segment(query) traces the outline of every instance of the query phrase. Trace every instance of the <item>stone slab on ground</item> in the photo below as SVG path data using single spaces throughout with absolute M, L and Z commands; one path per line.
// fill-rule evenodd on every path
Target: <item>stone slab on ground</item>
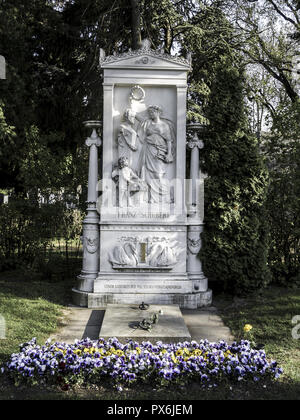
M 79 340 L 89 338 L 94 340 L 98 339 L 99 335 L 105 312 L 105 310 L 94 310 L 83 308 L 74 307 L 70 307 L 65 315 L 58 331 L 50 337 L 52 340 L 62 342 L 69 344 L 73 344 L 76 339 Z
M 54 340 L 71 344 L 77 339 L 89 338 L 93 340 L 98 340 L 105 312 L 105 308 L 101 308 L 97 310 L 75 307 L 70 307 L 65 313 L 59 329 L 51 338 Z M 212 342 L 218 342 L 222 340 L 231 343 L 234 339 L 229 328 L 225 326 L 216 308 L 211 307 L 204 309 L 192 310 L 182 309 L 183 318 L 191 336 L 192 340 L 198 341 L 206 339 Z
M 193 340 L 198 341 L 205 339 L 211 342 L 218 342 L 223 340 L 229 343 L 233 343 L 234 339 L 229 328 L 225 326 L 216 308 L 211 307 L 211 308 L 200 310 L 194 310 L 182 309 L 183 316 L 186 324 L 189 330 Z
M 178 305 L 150 305 L 149 310 L 140 310 L 138 305 L 120 305 L 108 304 L 100 333 L 101 338 L 117 337 L 122 342 L 132 339 L 139 342 L 144 341 L 149 341 L 153 342 L 162 341 L 167 343 L 174 342 L 191 341 L 191 336 L 185 324 L 182 314 Z M 158 323 L 153 327 L 151 331 L 146 331 L 138 327 L 138 324 L 144 319 L 150 320 L 154 314 L 157 314 L 161 309 L 164 314 L 160 314 Z

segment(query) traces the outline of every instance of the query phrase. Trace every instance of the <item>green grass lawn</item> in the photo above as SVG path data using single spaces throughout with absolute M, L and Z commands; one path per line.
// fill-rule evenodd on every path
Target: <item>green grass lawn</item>
M 272 398 L 300 399 L 300 339 L 294 339 L 292 336 L 292 331 L 295 326 L 291 321 L 295 316 L 300 315 L 300 289 L 289 289 L 272 287 L 254 296 L 250 296 L 246 299 L 235 300 L 221 295 L 216 298 L 215 303 L 218 307 L 225 323 L 231 330 L 237 340 L 242 338 L 244 324 L 251 324 L 253 327 L 253 337 L 256 343 L 265 345 L 265 350 L 269 358 L 277 360 L 280 365 L 284 370 L 284 374 L 277 384 L 273 385 L 270 390 L 263 390 L 261 397 Z M 300 327 L 297 333 L 300 334 Z
M 67 290 L 65 285 L 61 283 L 28 282 L 17 281 L 10 275 L 0 277 L 0 314 L 5 318 L 6 324 L 6 340 L 0 340 L 0 363 L 4 361 L 10 354 L 18 350 L 19 344 L 28 341 L 35 336 L 41 344 L 57 329 L 59 318 L 62 314 L 63 306 L 67 300 Z
M 140 389 L 126 390 L 122 393 L 106 388 L 81 389 L 77 388 L 64 393 L 58 389 L 24 388 L 18 389 L 4 379 L 0 379 L 0 399 L 87 399 L 120 400 L 167 399 L 171 400 L 232 399 L 300 399 L 300 340 L 292 339 L 292 318 L 300 313 L 300 289 L 288 289 L 270 288 L 258 296 L 252 296 L 243 300 L 234 300 L 228 296 L 222 295 L 216 296 L 214 304 L 219 308 L 224 321 L 231 329 L 237 339 L 241 338 L 241 333 L 245 324 L 252 324 L 255 341 L 264 344 L 268 357 L 277 360 L 285 372 L 283 376 L 278 382 L 272 384 L 256 385 L 245 384 L 234 386 L 228 384 L 211 391 L 202 391 L 195 385 L 186 390 L 181 389 L 157 392 L 153 392 L 152 387 Z M 7 324 L 7 334 L 5 340 L 0 340 L 0 364 L 9 358 L 11 353 L 18 351 L 20 344 L 36 337 L 40 345 L 58 328 L 63 311 L 70 298 L 71 282 L 49 283 L 37 281 L 33 278 L 23 279 L 22 273 L 14 273 L 0 274 L 0 314 L 5 317 Z

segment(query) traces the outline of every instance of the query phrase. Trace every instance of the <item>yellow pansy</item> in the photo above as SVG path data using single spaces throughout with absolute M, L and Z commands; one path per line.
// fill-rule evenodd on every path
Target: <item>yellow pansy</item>
M 244 332 L 246 332 L 246 333 L 251 331 L 253 329 L 252 325 L 248 324 L 247 323 L 244 327 Z
M 174 363 L 177 364 L 178 362 L 178 361 L 174 354 L 172 354 L 171 358 Z

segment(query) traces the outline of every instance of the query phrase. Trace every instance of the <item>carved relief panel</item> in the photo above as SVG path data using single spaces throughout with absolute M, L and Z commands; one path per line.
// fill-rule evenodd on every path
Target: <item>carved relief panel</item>
M 113 234 L 107 226 L 101 231 L 102 243 L 106 242 L 105 248 L 101 249 L 101 258 L 100 256 L 101 265 L 105 271 L 116 271 L 121 270 L 134 271 L 138 270 L 160 272 L 181 272 L 186 270 L 186 233 L 183 228 L 182 232 L 166 232 L 148 229 L 130 232 L 130 227 L 124 231 L 120 230 Z
M 117 185 L 118 193 L 116 199 L 116 205 L 121 208 L 141 206 L 147 204 L 170 204 L 174 199 L 169 183 L 175 178 L 176 150 L 176 129 L 174 124 L 176 111 L 176 90 L 169 87 L 163 88 L 134 86 L 115 86 L 114 115 L 114 138 L 113 151 L 114 161 L 112 176 Z

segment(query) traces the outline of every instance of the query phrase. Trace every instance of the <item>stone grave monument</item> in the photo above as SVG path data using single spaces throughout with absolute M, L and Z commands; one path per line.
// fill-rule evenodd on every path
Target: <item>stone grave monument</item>
M 201 233 L 203 229 L 203 196 L 201 192 L 203 178 L 199 168 L 199 154 L 204 145 L 201 139 L 201 126 L 193 124 L 189 127 L 191 134 L 187 142 L 186 112 L 187 92 L 187 75 L 191 68 L 191 62 L 183 58 L 169 55 L 151 49 L 149 41 L 145 40 L 141 49 L 122 54 L 105 57 L 102 50 L 100 64 L 104 72 L 104 97 L 103 134 L 101 139 L 98 131 L 102 124 L 98 121 L 89 121 L 84 124 L 93 132 L 85 143 L 90 149 L 88 200 L 87 215 L 83 224 L 83 268 L 73 292 L 74 304 L 91 308 L 104 307 L 109 304 L 139 304 L 143 301 L 149 304 L 164 305 L 176 304 L 183 308 L 196 308 L 211 305 L 212 293 L 208 288 L 208 282 L 203 273 L 199 253 L 201 246 Z M 186 151 L 191 154 L 190 174 L 186 174 Z M 98 150 L 101 146 L 101 173 L 98 175 Z

